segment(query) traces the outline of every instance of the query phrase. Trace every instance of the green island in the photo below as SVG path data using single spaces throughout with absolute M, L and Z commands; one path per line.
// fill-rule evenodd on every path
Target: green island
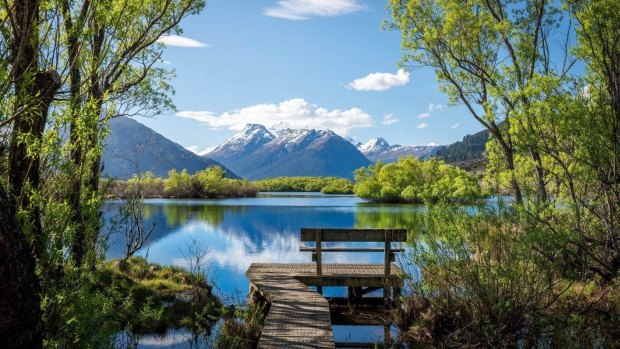
M 190 175 L 185 169 L 180 172 L 174 170 L 170 171 L 167 178 L 156 177 L 152 173 L 148 172 L 140 176 L 134 176 L 127 181 L 113 180 L 108 181 L 110 189 L 107 194 L 113 198 L 124 198 L 138 191 L 144 198 L 224 198 L 255 197 L 258 192 L 321 192 L 327 194 L 353 194 L 353 184 L 349 179 L 333 177 L 279 177 L 253 181 L 225 178 L 225 172 L 218 166 L 214 166 Z
M 441 201 L 450 201 L 456 203 L 471 203 L 483 197 L 482 191 L 477 179 L 458 167 L 454 167 L 434 158 L 423 162 L 413 157 L 401 158 L 395 163 L 385 165 L 380 163 L 359 169 L 355 172 L 355 183 L 354 191 L 355 195 L 373 202 L 431 203 Z
M 157 177 L 148 172 L 143 175 L 135 176 L 126 181 L 108 180 L 109 196 L 113 198 L 124 198 L 139 194 L 141 197 L 152 198 L 213 198 L 236 197 L 255 197 L 258 190 L 251 182 L 244 180 L 225 178 L 225 173 L 220 166 L 214 166 L 190 175 L 185 169 L 180 172 L 174 170 L 170 171 L 167 178 Z

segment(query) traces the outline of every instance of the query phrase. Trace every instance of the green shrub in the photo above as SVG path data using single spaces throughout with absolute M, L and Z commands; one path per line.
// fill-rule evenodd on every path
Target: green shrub
M 355 180 L 354 193 L 360 197 L 375 202 L 401 202 L 418 203 L 443 201 L 456 202 L 472 202 L 482 197 L 482 192 L 476 179 L 463 170 L 435 159 L 423 161 L 419 160 L 414 157 L 410 156 L 401 158 L 396 163 L 384 165 L 380 162 L 365 168 L 358 169 L 355 173 Z

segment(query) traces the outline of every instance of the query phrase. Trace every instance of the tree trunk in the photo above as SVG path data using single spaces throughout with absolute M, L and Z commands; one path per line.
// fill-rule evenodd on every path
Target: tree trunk
M 13 64 L 12 79 L 15 91 L 14 112 L 16 116 L 14 121 L 9 149 L 9 166 L 8 170 L 9 200 L 19 209 L 28 209 L 30 205 L 28 190 L 38 190 L 40 185 L 40 152 L 36 149 L 28 154 L 29 143 L 41 142 L 46 123 L 49 109 L 54 97 L 61 84 L 60 75 L 54 70 L 40 71 L 38 63 L 39 36 L 39 0 L 23 0 L 16 3 L 14 10 L 14 15 L 20 25 L 15 27 L 9 49 Z M 31 208 L 28 213 L 34 239 L 34 249 L 37 256 L 43 252 L 42 230 L 39 208 Z M 22 136 L 28 136 L 29 140 L 24 140 Z
M 511 173 L 511 184 L 515 198 L 515 202 L 522 205 L 523 201 L 521 190 L 519 185 L 514 174 L 515 173 Z M 512 149 L 506 147 L 502 147 L 506 161 L 507 168 L 512 172 L 514 172 L 515 168 L 514 161 L 514 154 Z
M 103 107 L 103 93 L 101 87 L 100 75 L 98 71 L 98 67 L 105 33 L 103 29 L 97 27 L 97 22 L 92 25 L 96 27 L 92 40 L 92 67 L 93 71 L 90 74 L 90 85 L 88 91 L 88 97 L 91 103 L 95 103 L 95 111 L 97 118 L 101 118 Z M 77 229 L 72 246 L 72 252 L 76 263 L 83 263 L 88 248 L 89 242 L 87 231 L 99 231 L 99 222 L 90 222 L 91 217 L 85 216 L 83 211 L 80 211 L 80 215 L 81 229 Z M 96 158 L 91 160 L 90 166 L 84 189 L 80 191 L 80 195 L 91 195 L 99 192 L 99 181 L 101 173 L 101 156 L 97 156 Z M 88 136 L 90 144 L 96 145 L 99 140 L 98 122 L 93 124 L 93 129 L 88 129 Z M 89 224 L 98 225 L 93 227 Z
M 4 188 L 0 184 L 0 234 L 0 315 L 0 347 L 7 349 L 30 348 L 42 348 L 42 327 L 40 301 L 40 288 L 39 281 L 35 273 L 35 260 L 31 252 L 25 237 L 18 227 L 15 215 L 15 211 Z
M 75 168 L 75 174 L 72 179 L 71 188 L 69 192 L 68 199 L 71 211 L 71 220 L 75 227 L 75 241 L 72 245 L 72 256 L 76 265 L 81 265 L 84 257 L 83 245 L 84 223 L 81 211 L 82 187 L 82 182 L 84 166 L 83 148 L 83 144 L 80 138 L 77 122 L 80 116 L 82 105 L 82 100 L 80 94 L 82 79 L 81 79 L 79 54 L 78 31 L 81 24 L 80 21 L 74 25 L 71 15 L 69 0 L 62 2 L 67 37 L 69 73 L 70 77 L 69 84 L 69 111 L 71 119 L 70 125 L 71 160 Z

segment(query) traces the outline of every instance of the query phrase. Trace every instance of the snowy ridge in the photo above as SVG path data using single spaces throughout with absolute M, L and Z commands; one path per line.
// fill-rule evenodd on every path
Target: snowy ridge
M 218 154 L 222 152 L 249 151 L 253 150 L 247 148 L 252 148 L 256 149 L 263 145 L 276 139 L 276 136 L 273 134 L 263 126 L 258 124 L 247 124 L 243 130 L 240 133 L 236 134 L 225 142 L 220 145 L 208 154 Z
M 235 169 L 238 175 L 251 179 L 257 179 L 278 176 L 331 176 L 351 178 L 353 171 L 360 167 L 366 166 L 371 163 L 355 146 L 334 132 L 329 130 L 301 129 L 281 128 L 271 132 L 262 125 L 249 124 L 243 130 L 220 145 L 207 155 L 219 161 L 228 166 Z
M 358 144 L 357 146 L 359 150 L 373 162 L 381 161 L 385 163 L 396 162 L 400 157 L 407 156 L 413 156 L 419 158 L 425 158 L 434 155 L 437 150 L 441 148 L 441 146 L 435 146 L 431 145 L 425 146 L 418 146 L 414 145 L 410 146 L 405 146 L 397 144 L 391 146 L 384 138 L 380 137 L 378 138 L 374 138 L 363 144 Z
M 377 154 L 393 149 L 389 144 L 384 138 L 380 137 L 378 138 L 374 138 L 365 143 L 358 147 L 362 153 L 368 156 Z

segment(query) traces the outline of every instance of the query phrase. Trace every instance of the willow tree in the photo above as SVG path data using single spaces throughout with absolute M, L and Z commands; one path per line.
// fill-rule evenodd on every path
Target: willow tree
M 511 128 L 526 127 L 513 121 L 516 112 L 529 108 L 532 101 L 529 91 L 537 76 L 551 74 L 564 75 L 572 65 L 572 60 L 561 61 L 558 71 L 553 70 L 555 61 L 551 56 L 550 41 L 560 19 L 561 12 L 548 0 L 473 0 L 461 1 L 439 0 L 389 0 L 393 19 L 387 27 L 402 31 L 403 65 L 410 67 L 430 67 L 435 70 L 440 89 L 447 94 L 452 104 L 461 103 L 469 110 L 470 114 L 488 130 L 501 151 L 509 182 L 517 202 L 522 202 L 522 188 L 525 183 L 519 182 L 514 173 L 517 153 L 523 153 L 533 165 L 536 190 L 534 192 L 541 201 L 547 200 L 546 176 L 540 155 L 535 143 L 517 145 L 510 132 Z
M 0 346 L 4 348 L 41 347 L 43 335 L 52 341 L 66 335 L 65 342 L 80 346 L 88 335 L 95 335 L 87 325 L 81 324 L 84 333 L 72 335 L 62 316 L 72 316 L 71 306 L 77 309 L 81 306 L 62 303 L 76 288 L 89 284 L 80 275 L 88 275 L 88 268 L 70 268 L 88 260 L 91 269 L 97 261 L 94 250 L 99 231 L 100 208 L 102 194 L 98 184 L 101 171 L 101 155 L 107 120 L 118 115 L 142 113 L 154 114 L 166 108 L 172 108 L 168 79 L 173 73 L 158 66 L 163 47 L 158 41 L 163 35 L 180 33 L 180 20 L 203 9 L 204 0 L 25 0 L 0 2 L 0 155 L 2 175 L 0 182 L 1 250 L 0 286 L 3 295 L 0 305 L 4 318 L 0 322 Z M 81 313 L 81 320 L 95 326 L 98 317 Z M 79 270 L 70 276 L 63 275 L 64 270 Z M 66 143 L 62 133 L 67 130 L 70 134 Z M 41 293 L 46 300 L 42 310 Z
M 61 0 L 65 30 L 65 38 L 68 49 L 68 65 L 70 74 L 68 104 L 68 114 L 70 119 L 71 158 L 74 175 L 69 196 L 75 228 L 75 235 L 72 251 L 75 262 L 81 264 L 87 252 L 92 250 L 99 228 L 98 221 L 99 213 L 96 203 L 99 196 L 99 181 L 101 173 L 102 140 L 105 136 L 105 126 L 108 120 L 119 115 L 134 114 L 157 114 L 163 110 L 172 108 L 170 97 L 171 88 L 168 81 L 172 73 L 159 65 L 163 46 L 157 42 L 163 35 L 180 32 L 179 24 L 182 19 L 201 10 L 204 5 L 204 0 L 126 1 L 94 1 L 86 0 L 78 2 Z

